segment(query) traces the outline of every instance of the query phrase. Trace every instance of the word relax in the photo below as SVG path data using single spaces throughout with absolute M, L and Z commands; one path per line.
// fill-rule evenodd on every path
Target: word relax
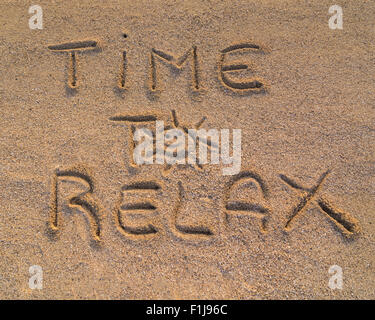
M 221 50 L 219 56 L 217 64 L 218 72 L 218 78 L 222 86 L 229 90 L 241 93 L 251 92 L 256 93 L 264 92 L 267 86 L 264 80 L 255 77 L 236 79 L 232 76 L 237 72 L 246 71 L 253 71 L 249 63 L 239 62 L 240 61 L 226 62 L 232 53 L 245 50 L 255 53 L 262 54 L 268 53 L 270 50 L 263 45 L 247 42 L 233 44 Z M 151 92 L 158 92 L 159 82 L 158 72 L 156 63 L 157 59 L 180 71 L 191 57 L 191 73 L 192 87 L 193 91 L 199 91 L 201 88 L 199 73 L 199 68 L 198 51 L 196 46 L 193 46 L 179 57 L 176 57 L 169 53 L 153 48 L 150 50 L 148 67 L 149 69 L 149 80 L 148 85 Z M 99 42 L 94 40 L 86 40 L 84 41 L 76 41 L 48 46 L 48 49 L 56 53 L 67 53 L 69 57 L 68 82 L 68 86 L 73 89 L 77 88 L 79 83 L 78 72 L 78 53 L 92 50 L 96 51 L 100 51 Z M 121 89 L 127 89 L 127 75 L 128 63 L 127 52 L 123 50 L 119 74 L 118 87 Z
M 113 218 L 118 231 L 127 238 L 134 240 L 147 240 L 164 233 L 163 229 L 167 227 L 169 234 L 181 239 L 190 241 L 211 240 L 219 236 L 222 231 L 227 229 L 231 216 L 245 215 L 258 221 L 261 233 L 267 233 L 269 229 L 268 225 L 272 215 L 273 208 L 269 206 L 269 191 L 268 184 L 255 171 L 242 171 L 238 174 L 227 179 L 221 188 L 223 191 L 222 200 L 213 201 L 216 222 L 209 226 L 202 224 L 202 221 L 197 221 L 192 225 L 181 224 L 178 219 L 182 209 L 186 206 L 186 188 L 181 181 L 177 181 L 177 188 L 170 186 L 174 189 L 175 197 L 169 191 L 167 195 L 163 195 L 165 187 L 162 181 L 157 181 L 133 179 L 121 187 L 120 197 L 113 210 Z M 95 198 L 95 184 L 90 173 L 85 166 L 79 165 L 64 170 L 58 169 L 54 172 L 49 224 L 51 235 L 55 238 L 63 226 L 63 212 L 69 208 L 76 209 L 86 216 L 92 238 L 96 242 L 101 240 L 102 236 L 103 210 L 100 202 Z M 351 215 L 333 206 L 322 192 L 323 183 L 330 171 L 328 170 L 321 174 L 314 186 L 308 188 L 282 174 L 278 177 L 287 185 L 298 193 L 298 200 L 291 209 L 283 228 L 285 232 L 291 231 L 296 220 L 306 213 L 308 207 L 318 208 L 321 213 L 335 225 L 335 229 L 339 231 L 346 237 L 351 238 L 360 233 L 359 221 Z M 256 194 L 244 198 L 238 196 L 238 190 L 242 195 L 247 189 L 254 191 L 252 185 L 256 186 Z M 72 191 L 72 183 L 79 187 L 82 192 Z M 163 216 L 164 211 L 169 214 Z

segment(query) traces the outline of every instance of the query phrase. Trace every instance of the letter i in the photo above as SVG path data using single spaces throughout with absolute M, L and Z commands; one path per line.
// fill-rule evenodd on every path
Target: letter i
M 122 54 L 122 61 L 120 69 L 120 78 L 118 84 L 119 88 L 124 89 L 125 89 L 126 77 L 126 70 L 127 64 L 126 51 L 123 51 Z
M 121 89 L 125 89 L 126 78 L 127 60 L 126 52 L 125 49 L 122 53 L 122 57 L 120 69 L 120 75 L 118 83 L 118 87 Z M 127 36 L 124 32 L 124 38 L 128 37 Z

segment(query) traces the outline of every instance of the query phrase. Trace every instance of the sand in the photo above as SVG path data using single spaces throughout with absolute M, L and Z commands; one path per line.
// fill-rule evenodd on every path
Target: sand
M 29 2 L 4 0 L 0 3 L 0 191 L 0 299 L 375 299 L 375 169 L 374 88 L 375 60 L 374 29 L 375 3 L 371 1 L 346 0 L 339 3 L 344 9 L 343 30 L 330 30 L 328 9 L 335 2 L 286 0 L 280 1 L 37 1 L 43 10 L 43 29 L 29 30 Z M 223 176 L 222 165 L 185 166 L 135 165 L 132 161 L 132 127 L 153 126 L 152 117 L 180 127 L 192 128 L 206 116 L 201 128 L 242 129 L 242 161 L 240 176 Z M 329 269 L 334 265 L 342 267 L 343 289 L 331 289 Z M 31 289 L 29 267 L 39 265 L 43 272 L 42 289 Z M 56 45 L 81 42 L 93 46 L 81 52 L 56 52 Z M 223 80 L 220 68 L 235 61 L 250 66 L 249 70 L 223 72 L 229 80 Z M 120 208 L 126 203 L 146 202 L 146 206 L 135 214 Z M 258 49 L 241 49 L 222 56 L 225 47 L 255 43 Z M 247 78 L 263 85 L 245 91 Z M 141 122 L 113 121 L 114 117 L 137 120 Z

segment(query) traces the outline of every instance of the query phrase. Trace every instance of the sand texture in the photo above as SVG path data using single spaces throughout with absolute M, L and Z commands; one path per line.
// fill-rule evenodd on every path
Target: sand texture
M 29 1 L 1 0 L 0 8 L 0 299 L 375 299 L 375 293 L 375 95 L 375 1 L 343 0 L 344 23 L 342 30 L 331 30 L 328 25 L 330 1 L 267 0 L 225 1 L 37 1 L 43 10 L 43 29 L 29 29 Z M 132 157 L 132 134 L 140 125 L 153 130 L 156 118 L 172 128 L 242 129 L 242 154 L 241 173 L 231 176 L 221 174 L 224 164 L 186 165 L 134 165 Z M 328 268 L 338 265 L 343 273 L 343 289 L 330 289 Z M 29 267 L 39 265 L 43 272 L 43 289 L 31 289 Z M 73 51 L 69 48 L 83 45 L 88 48 Z

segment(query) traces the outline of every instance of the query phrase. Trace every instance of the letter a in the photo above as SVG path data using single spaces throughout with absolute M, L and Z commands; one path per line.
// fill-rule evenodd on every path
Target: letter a
M 329 273 L 332 274 L 334 274 L 330 277 L 329 282 L 329 287 L 332 289 L 340 289 L 340 291 L 343 287 L 343 272 L 341 267 L 337 265 L 334 265 L 329 268 Z
M 341 7 L 337 5 L 333 5 L 328 9 L 329 14 L 333 14 L 335 15 L 331 16 L 328 22 L 329 26 L 329 28 L 333 30 L 338 29 L 342 30 L 343 28 L 343 11 Z
M 32 29 L 43 29 L 43 15 L 42 8 L 38 5 L 34 5 L 29 7 L 28 13 L 31 14 L 35 13 L 34 15 L 30 17 L 29 22 L 29 28 Z

